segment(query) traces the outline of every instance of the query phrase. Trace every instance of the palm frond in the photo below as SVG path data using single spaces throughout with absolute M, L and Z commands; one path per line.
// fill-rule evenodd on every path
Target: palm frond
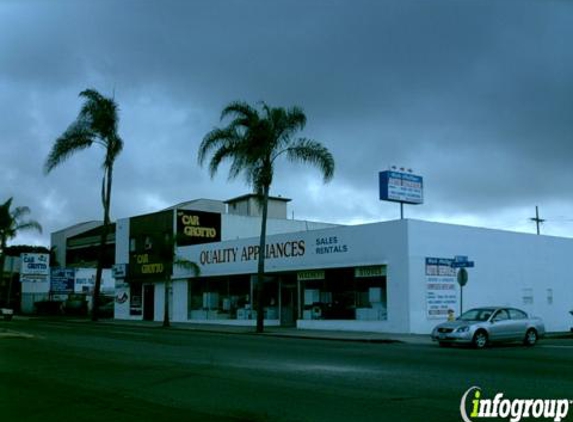
M 94 141 L 94 135 L 84 123 L 77 120 L 56 140 L 50 152 L 44 165 L 44 172 L 47 174 L 75 153 L 81 150 L 89 148 Z
M 221 114 L 221 121 L 228 117 L 243 119 L 252 119 L 257 118 L 258 114 L 257 110 L 244 101 L 233 101 L 224 108 Z
M 204 137 L 198 152 L 198 162 L 202 164 L 211 155 L 209 169 L 212 177 L 223 160 L 231 160 L 228 178 L 233 179 L 243 174 L 247 182 L 255 192 L 260 194 L 270 187 L 273 177 L 275 159 L 284 153 L 292 161 L 306 162 L 315 165 L 322 171 L 325 182 L 332 178 L 334 170 L 334 159 L 328 150 L 318 142 L 306 139 L 293 140 L 294 135 L 306 126 L 306 116 L 300 107 L 291 107 L 287 109 L 280 107 L 272 107 L 261 101 L 260 111 L 245 102 L 235 100 L 222 110 L 221 119 L 230 118 L 228 125 L 221 128 L 215 128 Z
M 176 255 L 173 261 L 173 265 L 179 267 L 183 269 L 192 271 L 193 272 L 195 277 L 196 277 L 200 276 L 201 272 L 199 265 L 194 262 L 182 257 Z
M 37 221 L 31 220 L 30 221 L 22 222 L 18 224 L 14 227 L 14 232 L 25 231 L 34 230 L 39 232 L 41 234 L 43 230 L 41 225 Z
M 25 206 L 21 206 L 14 208 L 12 212 L 11 213 L 13 219 L 16 220 L 20 219 L 25 216 L 31 213 L 31 211 L 29 207 Z
M 237 138 L 237 135 L 235 131 L 227 127 L 225 128 L 216 128 L 206 134 L 201 143 L 199 148 L 198 155 L 198 162 L 201 166 L 203 164 L 206 158 L 212 151 L 217 149 Z
M 334 172 L 335 165 L 333 155 L 321 143 L 301 137 L 286 149 L 287 158 L 291 161 L 296 162 L 310 163 L 317 167 L 321 172 L 325 182 L 332 179 Z
M 19 231 L 28 230 L 36 230 L 42 233 L 42 227 L 37 221 L 31 220 L 22 221 L 22 217 L 30 213 L 29 207 L 25 206 L 16 207 L 12 210 L 11 207 L 13 198 L 9 198 L 6 202 L 0 205 L 0 235 L 4 241 L 15 237 Z

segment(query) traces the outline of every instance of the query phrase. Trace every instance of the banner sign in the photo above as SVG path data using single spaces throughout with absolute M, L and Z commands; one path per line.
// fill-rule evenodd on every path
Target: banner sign
M 356 267 L 355 270 L 355 278 L 364 278 L 381 277 L 386 276 L 386 266 L 382 265 L 378 266 Z
M 456 276 L 456 271 L 452 266 L 453 259 L 437 258 L 427 257 L 425 261 L 426 291 L 427 319 L 447 319 L 449 311 L 452 312 L 458 309 L 457 303 Z
M 385 171 L 379 173 L 380 195 L 380 200 L 399 202 L 410 204 L 423 204 L 423 177 L 408 173 L 404 173 L 395 171 Z
M 177 242 L 178 246 L 183 246 L 201 244 L 221 241 L 221 214 L 190 210 L 177 210 Z
M 49 262 L 49 254 L 27 253 L 23 253 L 21 256 L 21 275 L 28 276 L 24 278 L 36 278 L 33 276 L 38 276 L 37 278 L 43 278 L 47 279 L 50 273 Z
M 50 280 L 51 286 L 50 290 L 54 293 L 59 294 L 74 293 L 75 269 L 63 268 L 52 268 L 51 273 Z
M 321 280 L 325 279 L 325 271 L 323 270 L 309 270 L 305 271 L 301 271 L 297 272 L 297 280 L 299 281 L 314 280 Z
M 151 279 L 160 280 L 171 275 L 174 250 L 172 241 L 173 227 L 173 209 L 152 214 L 130 218 L 130 240 L 132 243 L 130 250 L 129 262 L 126 270 L 128 278 L 132 280 L 142 280 Z

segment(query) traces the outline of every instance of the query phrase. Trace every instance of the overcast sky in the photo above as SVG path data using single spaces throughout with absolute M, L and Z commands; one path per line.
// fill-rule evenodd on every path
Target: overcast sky
M 11 242 L 49 245 L 49 233 L 83 221 L 101 219 L 100 185 L 103 150 L 96 146 L 78 153 L 46 177 L 41 168 L 54 141 L 76 117 L 81 106 L 80 91 L 91 87 L 108 96 L 114 95 L 120 109 L 120 134 L 126 146 L 116 162 L 112 198 L 113 219 L 151 212 L 192 198 L 226 199 L 250 192 L 242 179 L 230 183 L 224 166 L 213 180 L 197 163 L 197 148 L 205 134 L 219 124 L 220 110 L 232 100 L 264 101 L 273 106 L 301 106 L 309 121 L 301 135 L 321 141 L 335 156 L 336 170 L 333 182 L 323 185 L 317 169 L 281 161 L 270 193 L 291 198 L 288 217 L 351 224 L 399 218 L 399 205 L 378 200 L 378 172 L 394 165 L 410 168 L 425 178 L 425 204 L 405 207 L 407 218 L 531 232 L 536 204 L 545 218 L 542 233 L 573 237 L 573 72 L 573 1 L 451 0 L 391 0 L 158 1 L 2 0 L 0 4 L 0 202 L 13 195 L 15 205 L 27 205 L 44 228 L 44 235 L 25 233 Z

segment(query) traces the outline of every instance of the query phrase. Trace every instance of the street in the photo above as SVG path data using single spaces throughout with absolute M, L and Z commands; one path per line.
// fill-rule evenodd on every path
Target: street
M 460 398 L 471 386 L 479 386 L 485 396 L 492 397 L 500 391 L 508 398 L 573 398 L 573 339 L 546 339 L 532 349 L 518 345 L 498 346 L 482 350 L 463 348 L 441 348 L 436 345 L 400 344 L 374 344 L 274 337 L 249 334 L 204 333 L 173 329 L 135 327 L 101 323 L 35 320 L 0 322 L 0 328 L 25 334 L 24 336 L 0 338 L 0 418 L 7 421 L 285 421 L 460 421 Z M 573 420 L 573 409 L 566 420 Z

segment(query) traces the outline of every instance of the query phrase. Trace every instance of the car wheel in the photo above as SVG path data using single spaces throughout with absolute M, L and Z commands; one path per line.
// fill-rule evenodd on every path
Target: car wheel
M 472 341 L 475 348 L 480 349 L 482 349 L 486 347 L 488 343 L 488 336 L 486 332 L 482 330 L 480 330 L 475 333 Z
M 524 341 L 525 346 L 534 346 L 536 343 L 538 339 L 538 335 L 536 330 L 534 329 L 529 329 L 526 333 Z

